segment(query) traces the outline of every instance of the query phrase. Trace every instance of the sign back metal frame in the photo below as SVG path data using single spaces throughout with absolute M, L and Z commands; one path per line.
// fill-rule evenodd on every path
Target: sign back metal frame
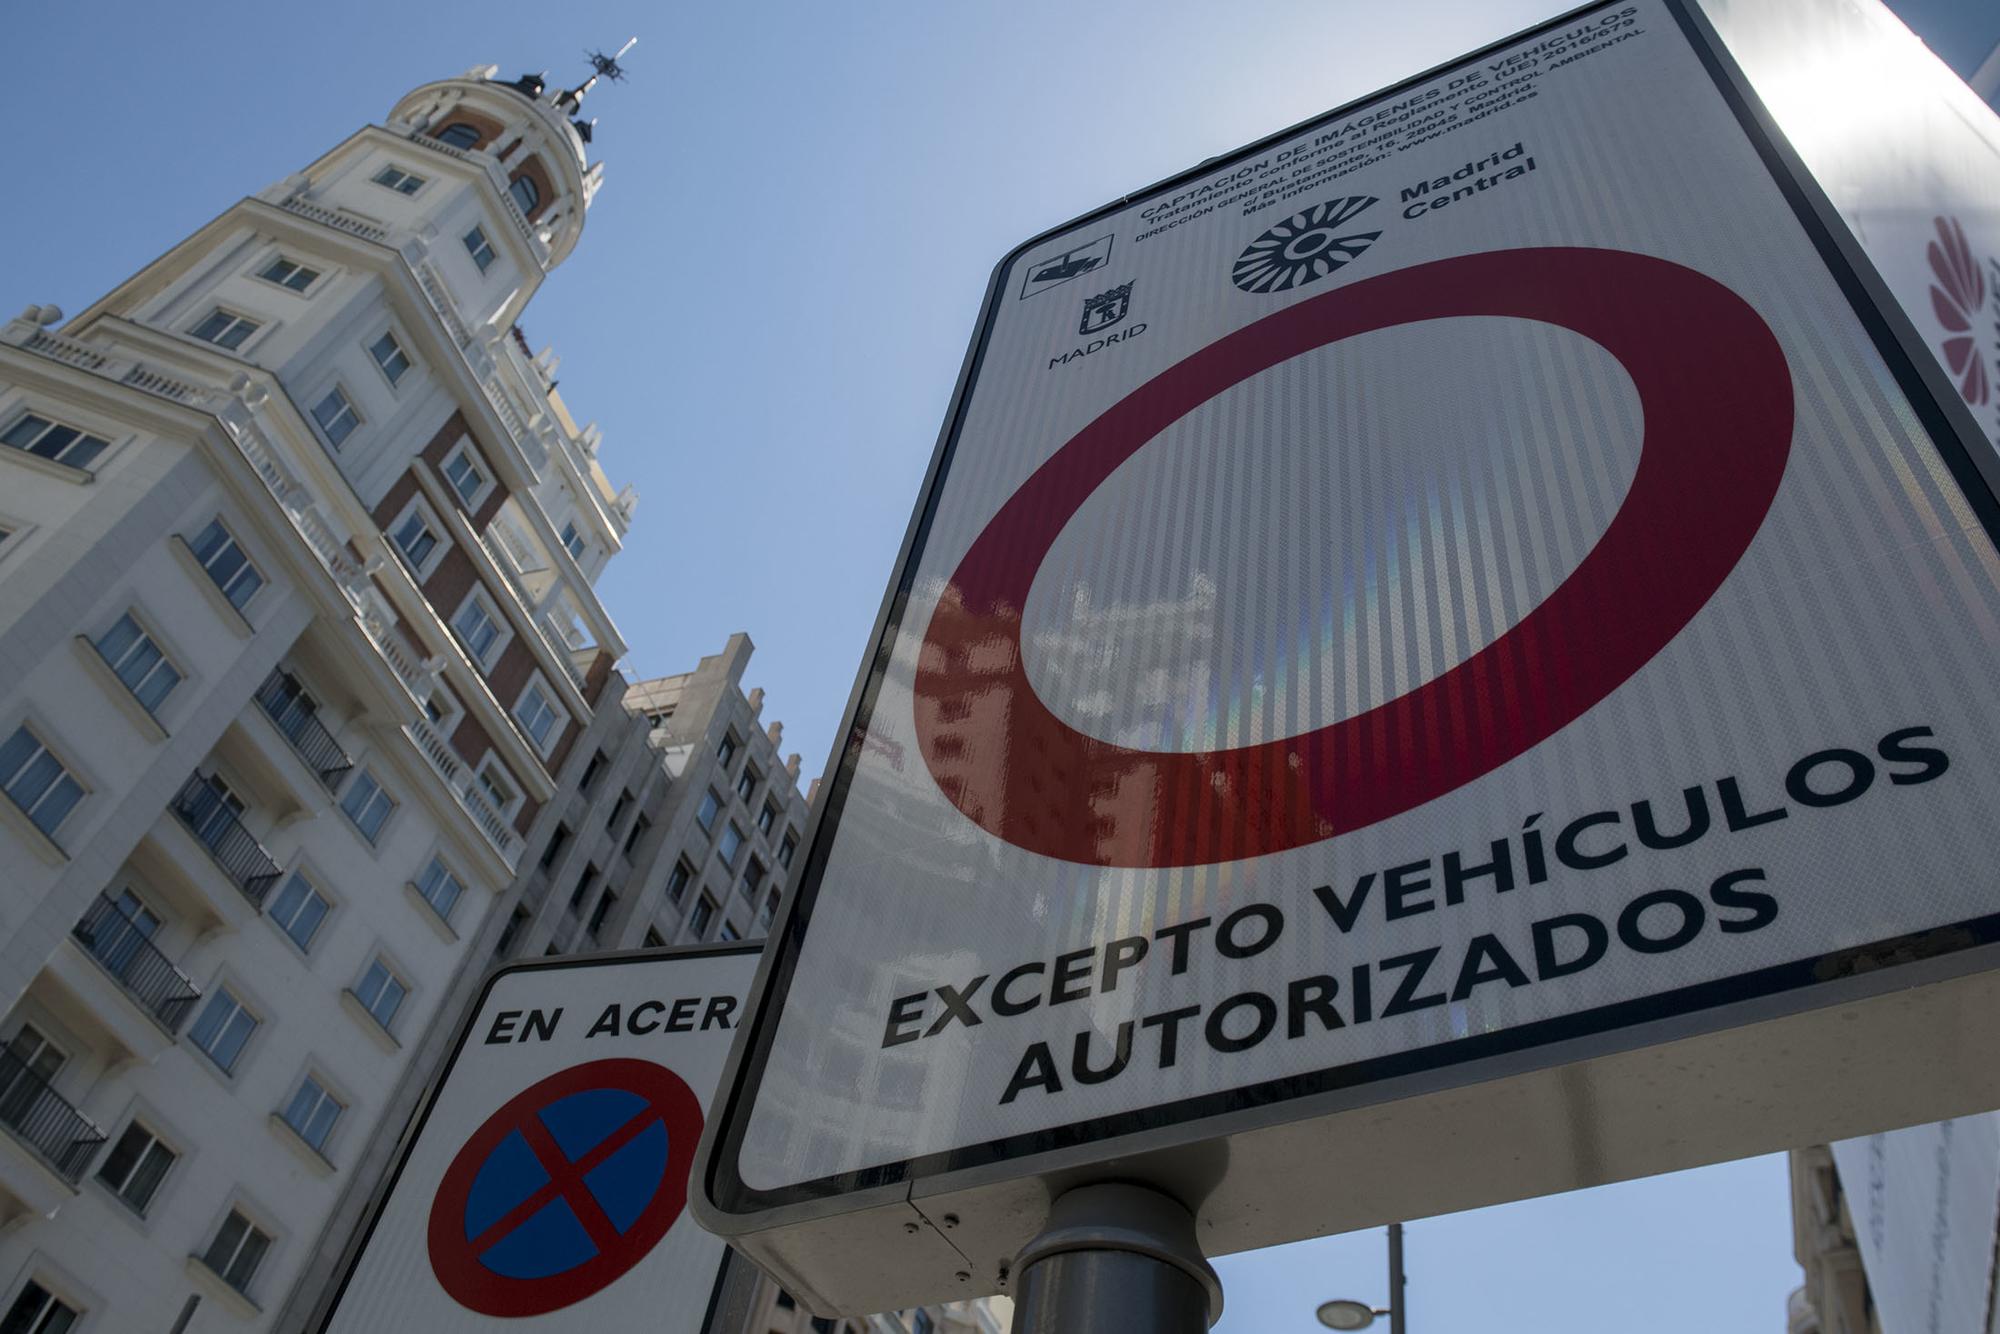
M 334 1279 L 314 1308 L 307 1328 L 318 1334 L 325 1334 L 380 1222 L 385 1207 L 403 1175 L 412 1152 L 428 1124 L 439 1095 L 460 1058 L 490 994 L 503 979 L 521 973 L 660 962 L 664 960 L 742 956 L 762 953 L 761 942 L 699 945 L 550 957 L 506 963 L 490 970 L 459 1017 L 446 1056 L 427 1081 L 412 1116 L 399 1135 L 391 1166 L 370 1192 L 359 1223 L 343 1248 Z M 728 1250 L 706 1302 L 702 1328 L 711 1328 L 738 1259 Z M 691 1172 L 690 1199 L 697 1193 Z
M 1331 1113 L 1394 1101 L 1454 1123 L 1446 1102 L 1475 1083 L 1522 1093 L 1548 1075 L 1656 1069 L 1651 1058 L 1672 1045 L 1672 1060 L 1765 1061 L 1778 1046 L 1819 1038 L 1801 1016 L 1841 1006 L 1867 1030 L 1945 1023 L 2000 997 L 2000 913 L 1926 933 L 1400 1054 L 841 1174 L 767 1192 L 747 1186 L 736 1173 L 737 1156 L 819 894 L 829 855 L 994 325 L 1021 263 L 1039 246 L 1510 47 L 1616 8 L 1620 0 L 1597 0 L 1258 140 L 1040 233 L 1011 250 L 992 271 L 970 343 L 829 758 L 825 797 L 812 813 L 803 868 L 752 985 L 750 1016 L 736 1042 L 696 1163 L 691 1206 L 704 1226 L 730 1238 L 821 1310 L 883 1309 L 1004 1289 L 1012 1250 L 1031 1236 L 1049 1202 L 1069 1185 L 1112 1178 L 1162 1183 L 1199 1209 L 1246 1138 L 1270 1131 L 1297 1150 L 1299 1124 Z M 1694 0 L 1661 0 L 1889 371 L 1989 540 L 2000 545 L 2000 466 L 1947 376 Z M 940 1228 L 948 1206 L 961 1273 L 900 1277 L 886 1270 L 830 1286 L 812 1257 L 827 1250 L 823 1224 L 838 1217 L 875 1234 L 874 1218 Z M 1647 1171 L 1669 1170 L 1828 1137 L 1826 1125 L 1799 1121 L 1796 1136 L 1773 1142 L 1768 1124 L 1734 1137 L 1724 1153 L 1662 1160 Z M 1398 1201 L 1364 1200 L 1336 1221 L 1354 1227 L 1432 1212 L 1421 1189 Z M 1890 1095 L 1840 1119 L 1898 1123 L 1953 1111 L 1912 1111 Z M 1622 1178 L 1583 1172 L 1569 1184 L 1501 1188 L 1488 1203 Z M 1958 1112 L 2000 1100 L 2000 1076 L 1980 1077 Z M 1324 1223 L 1296 1236 L 1339 1230 Z M 1296 1239 L 1280 1233 L 1247 1244 Z

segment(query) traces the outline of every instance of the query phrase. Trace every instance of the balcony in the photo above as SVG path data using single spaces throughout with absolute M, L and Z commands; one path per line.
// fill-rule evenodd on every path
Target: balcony
M 260 910 L 270 888 L 282 871 L 265 849 L 241 824 L 236 811 L 208 778 L 198 772 L 191 776 L 172 802 L 170 808 L 190 834 L 206 849 L 215 863 L 252 904 Z
M 72 931 L 79 946 L 150 1016 L 170 1035 L 176 1034 L 201 993 L 191 980 L 169 961 L 114 901 L 101 894 Z
M 73 1189 L 106 1137 L 105 1132 L 83 1116 L 10 1050 L 0 1047 L 0 1125 Z
M 557 661 L 580 694 L 585 691 L 585 676 L 574 660 L 570 638 L 557 625 L 550 606 L 539 606 L 536 592 L 527 581 L 531 572 L 527 567 L 527 558 L 502 539 L 497 524 L 475 535 L 552 658 Z
M 297 680 L 281 669 L 275 668 L 256 693 L 256 701 L 307 767 L 312 770 L 330 793 L 336 790 L 340 777 L 352 768 L 352 760 L 317 716 L 316 707 Z
M 435 673 L 434 665 L 418 662 L 408 644 L 396 633 L 394 612 L 370 580 L 367 564 L 349 548 L 347 535 L 330 521 L 313 489 L 293 469 L 259 417 L 270 397 L 265 386 L 240 373 L 226 391 L 196 384 L 168 374 L 119 350 L 89 344 L 43 329 L 24 317 L 0 326 L 0 341 L 37 355 L 183 405 L 214 413 L 226 428 L 236 448 L 255 471 L 280 509 L 338 586 L 354 612 L 356 621 L 389 667 L 412 710 L 427 698 Z
M 524 842 L 478 790 L 470 769 L 426 719 L 417 719 L 404 729 L 503 860 L 510 872 L 517 869 Z

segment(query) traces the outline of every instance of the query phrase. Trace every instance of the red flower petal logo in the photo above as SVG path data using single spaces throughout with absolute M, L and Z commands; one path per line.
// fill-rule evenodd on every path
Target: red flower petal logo
M 1969 404 L 1979 406 L 1988 403 L 1992 390 L 1973 330 L 1974 323 L 1985 302 L 1985 280 L 1958 220 L 1941 216 L 1933 219 L 1938 238 L 1927 245 L 1927 255 L 1934 278 L 1930 291 L 1934 314 L 1948 335 L 1939 346 L 1950 372 L 1959 379 L 1960 393 Z

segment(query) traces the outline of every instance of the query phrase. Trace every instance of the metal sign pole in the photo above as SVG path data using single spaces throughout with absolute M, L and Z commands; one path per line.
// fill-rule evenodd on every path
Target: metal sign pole
M 1019 1277 L 1012 1334 L 1085 1334 L 1114 1329 L 1142 1334 L 1203 1334 L 1222 1312 L 1222 1291 L 1218 1276 L 1200 1252 L 1192 1213 L 1177 1201 L 1148 1187 L 1125 1183 L 1106 1183 L 1075 1188 L 1056 1199 L 1044 1229 L 1019 1254 L 1014 1268 Z
M 1394 1222 L 1388 1225 L 1389 1300 L 1390 1334 L 1406 1334 L 1405 1318 L 1403 1247 L 1403 1223 Z

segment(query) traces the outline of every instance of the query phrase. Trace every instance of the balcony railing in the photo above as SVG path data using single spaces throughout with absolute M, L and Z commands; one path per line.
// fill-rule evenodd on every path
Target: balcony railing
M 170 1034 L 175 1034 L 200 994 L 199 989 L 155 947 L 144 931 L 111 899 L 101 894 L 72 931 L 76 940 Z
M 387 230 L 368 220 L 336 207 L 324 206 L 295 194 L 280 201 L 279 206 L 300 216 L 369 241 L 386 244 L 390 236 Z
M 257 692 L 257 702 L 307 765 L 330 791 L 335 790 L 340 776 L 352 768 L 352 760 L 317 716 L 315 707 L 297 680 L 280 668 L 275 668 Z
M 427 719 L 419 719 L 405 726 L 407 733 L 501 856 L 510 870 L 517 868 L 524 842 L 477 789 L 472 773 Z
M 42 1157 L 69 1185 L 76 1186 L 106 1134 L 65 1100 L 11 1050 L 0 1047 L 0 1124 Z
M 0 339 L 41 356 L 173 401 L 217 413 L 246 461 L 257 471 L 269 492 L 355 608 L 357 620 L 416 704 L 427 698 L 434 675 L 396 631 L 393 608 L 371 582 L 365 562 L 352 553 L 345 536 L 327 520 L 312 489 L 295 474 L 258 419 L 259 406 L 267 399 L 263 388 L 240 374 L 229 391 L 205 389 L 119 353 L 108 352 L 17 319 L 0 330 Z
M 172 809 L 196 840 L 206 848 L 219 867 L 250 901 L 261 909 L 264 898 L 282 871 L 261 844 L 242 826 L 234 810 L 207 777 L 197 772 L 187 782 L 173 800 Z

